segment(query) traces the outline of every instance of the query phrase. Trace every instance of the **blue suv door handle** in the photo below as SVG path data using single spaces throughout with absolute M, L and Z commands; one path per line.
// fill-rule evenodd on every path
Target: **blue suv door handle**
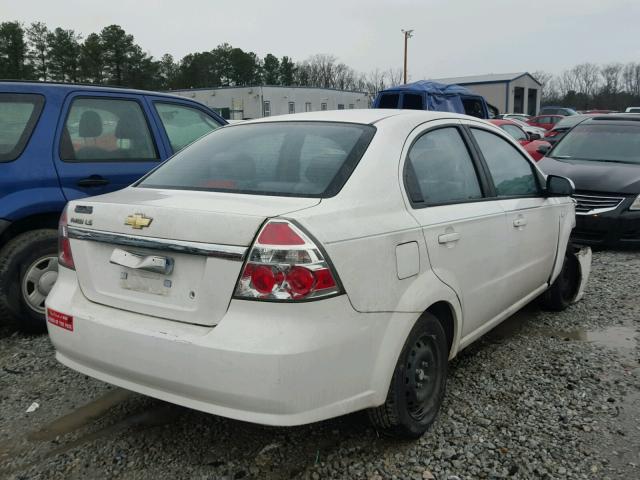
M 78 186 L 83 187 L 93 187 L 104 186 L 109 184 L 108 180 L 98 175 L 91 175 L 90 177 L 80 180 L 77 183 Z

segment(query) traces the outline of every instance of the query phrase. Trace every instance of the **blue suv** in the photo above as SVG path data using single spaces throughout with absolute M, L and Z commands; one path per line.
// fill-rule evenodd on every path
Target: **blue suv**
M 127 186 L 174 153 L 203 135 L 225 124 L 225 120 L 202 104 L 180 97 L 144 91 L 81 85 L 20 82 L 0 82 L 0 320 L 10 320 L 26 331 L 45 330 L 44 301 L 57 277 L 57 228 L 59 217 L 67 200 L 106 193 Z

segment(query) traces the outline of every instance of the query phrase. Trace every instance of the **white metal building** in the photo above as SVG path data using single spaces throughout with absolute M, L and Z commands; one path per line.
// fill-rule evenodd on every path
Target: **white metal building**
M 438 82 L 448 84 L 458 84 L 484 97 L 488 103 L 498 108 L 501 113 L 525 113 L 531 115 L 536 115 L 540 108 L 540 102 L 542 86 L 529 72 L 519 72 L 517 73 L 495 74 L 461 77 L 433 79 Z
M 247 87 L 229 87 L 174 90 L 169 93 L 190 98 L 202 103 L 219 112 L 225 118 L 234 120 L 249 119 L 292 113 L 311 111 L 349 109 L 364 109 L 369 108 L 369 99 L 367 93 L 363 92 L 307 87 L 269 86 L 251 86 Z

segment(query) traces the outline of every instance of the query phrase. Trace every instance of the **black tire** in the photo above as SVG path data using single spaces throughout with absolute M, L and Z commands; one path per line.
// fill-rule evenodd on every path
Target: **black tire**
M 44 257 L 57 257 L 57 231 L 50 229 L 40 229 L 20 234 L 7 243 L 0 251 L 0 321 L 7 321 L 13 323 L 21 330 L 28 333 L 41 333 L 46 331 L 46 323 L 44 311 L 38 311 L 31 307 L 23 292 L 23 283 L 28 270 L 40 259 Z M 27 285 L 25 288 L 34 288 Z
M 579 263 L 575 255 L 570 254 L 566 254 L 561 272 L 549 288 L 540 296 L 539 301 L 542 308 L 553 311 L 561 311 L 567 308 L 575 299 L 580 285 L 581 272 Z
M 429 428 L 436 418 L 445 394 L 449 352 L 446 334 L 441 324 L 435 316 L 426 312 L 415 324 L 406 341 L 397 363 L 385 403 L 368 411 L 370 420 L 376 429 L 386 434 L 396 437 L 414 439 L 421 437 Z

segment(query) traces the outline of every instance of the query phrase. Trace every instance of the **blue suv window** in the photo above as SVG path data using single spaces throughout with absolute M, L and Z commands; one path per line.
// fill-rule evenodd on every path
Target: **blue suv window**
M 0 162 L 7 162 L 15 160 L 20 156 L 26 145 L 36 124 L 42 110 L 44 103 L 44 99 L 41 95 L 27 94 L 0 93 Z
M 204 135 L 222 126 L 210 116 L 198 109 L 174 103 L 155 102 L 156 109 L 164 126 L 172 148 L 175 153 Z
M 133 161 L 145 161 L 158 159 L 159 157 L 142 108 L 135 100 L 100 98 L 78 98 L 73 101 L 66 120 L 60 143 L 60 158 L 66 162 Z

